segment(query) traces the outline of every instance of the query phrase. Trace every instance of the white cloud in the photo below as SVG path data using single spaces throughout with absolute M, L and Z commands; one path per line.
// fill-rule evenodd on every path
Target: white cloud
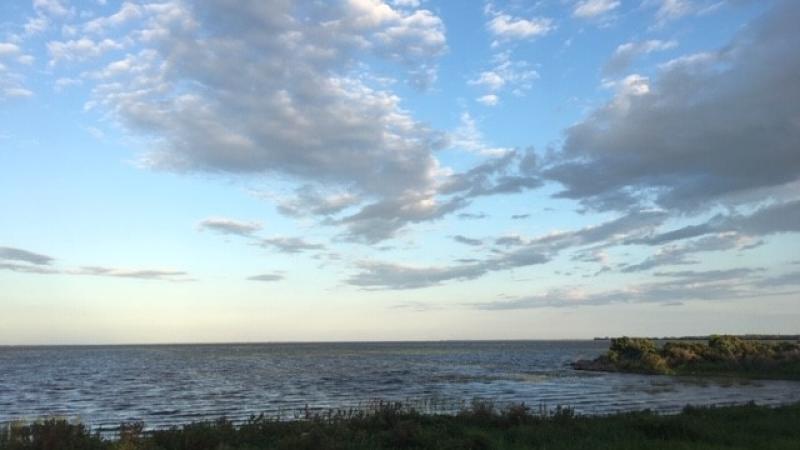
M 576 4 L 573 10 L 573 15 L 580 18 L 587 19 L 595 18 L 606 14 L 614 10 L 620 6 L 621 2 L 618 0 L 582 0 Z
M 19 46 L 13 43 L 4 42 L 0 42 L 0 57 L 6 57 L 10 56 L 17 55 L 22 51 Z
M 59 0 L 33 0 L 33 6 L 36 11 L 40 13 L 55 16 L 67 16 L 73 13 L 72 9 L 66 6 L 66 2 Z
M 677 47 L 677 42 L 673 40 L 666 41 L 660 40 L 649 40 L 640 42 L 629 42 L 618 46 L 610 59 L 604 67 L 605 74 L 613 74 L 620 73 L 626 70 L 637 57 L 651 53 L 668 50 Z
M 452 133 L 450 142 L 452 147 L 480 154 L 485 156 L 494 157 L 502 156 L 508 154 L 512 149 L 508 148 L 494 147 L 489 145 L 485 142 L 485 138 L 478 128 L 476 121 L 468 112 L 462 112 L 460 119 L 460 126 Z
M 669 22 L 691 15 L 704 15 L 715 11 L 727 3 L 735 3 L 741 0 L 644 0 L 643 5 L 655 8 L 656 27 L 661 27 Z
M 691 2 L 687 0 L 660 0 L 656 13 L 657 21 L 662 22 L 676 19 L 688 14 L 693 11 L 694 8 Z
M 77 78 L 62 77 L 55 80 L 54 85 L 55 91 L 59 92 L 68 87 L 73 86 L 77 86 L 82 84 L 82 80 Z
M 516 61 L 511 58 L 510 52 L 503 52 L 496 54 L 493 58 L 493 65 L 488 69 L 481 72 L 472 79 L 468 80 L 468 84 L 481 87 L 488 91 L 484 96 L 481 102 L 487 105 L 497 104 L 500 98 L 498 93 L 504 90 L 509 90 L 516 95 L 523 95 L 532 88 L 533 82 L 539 78 L 538 72 L 534 69 L 525 61 Z
M 395 6 L 407 8 L 417 8 L 422 4 L 421 0 L 392 0 L 391 3 Z
M 46 30 L 49 25 L 49 20 L 43 16 L 29 17 L 23 28 L 26 35 L 34 35 L 42 32 Z
M 33 96 L 35 94 L 31 90 L 21 87 L 7 87 L 2 90 L 4 96 L 10 98 L 25 98 Z
M 63 41 L 51 41 L 47 43 L 47 48 L 51 58 L 50 63 L 53 66 L 61 61 L 73 62 L 71 61 L 82 61 L 91 58 L 97 57 L 109 51 L 122 49 L 123 45 L 120 43 L 108 38 L 96 41 L 86 37 L 75 40 Z
M 497 95 L 493 94 L 487 94 L 477 98 L 476 101 L 486 106 L 496 106 L 499 102 L 499 98 Z
M 509 40 L 530 39 L 546 35 L 556 28 L 552 19 L 543 17 L 537 17 L 528 19 L 516 17 L 503 13 L 497 13 L 489 21 L 487 25 L 488 30 L 499 40 Z
M 83 27 L 84 31 L 88 33 L 101 33 L 110 28 L 119 26 L 139 18 L 144 14 L 144 8 L 137 4 L 126 1 L 121 6 L 118 12 L 110 16 L 96 18 L 86 23 Z

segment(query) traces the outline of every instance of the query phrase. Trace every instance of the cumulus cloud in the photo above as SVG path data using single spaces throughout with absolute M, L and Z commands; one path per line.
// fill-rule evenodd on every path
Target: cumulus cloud
M 546 35 L 552 31 L 555 27 L 552 19 L 544 17 L 521 18 L 497 11 L 490 11 L 492 17 L 487 24 L 487 28 L 494 37 L 499 41 L 527 39 L 531 39 Z
M 299 177 L 350 183 L 367 192 L 389 195 L 418 186 L 431 186 L 437 166 L 430 152 L 437 147 L 440 137 L 400 109 L 399 98 L 389 92 L 375 89 L 348 73 L 357 51 L 371 51 L 408 64 L 442 53 L 444 44 L 441 23 L 429 11 L 399 12 L 377 1 L 352 1 L 334 5 L 318 4 L 303 12 L 320 16 L 316 22 L 300 21 L 290 2 L 249 2 L 234 6 L 222 1 L 200 2 L 191 9 L 179 3 L 168 3 L 172 13 L 151 18 L 141 33 L 154 41 L 157 46 L 134 57 L 133 64 L 97 88 L 95 103 L 111 108 L 126 125 L 165 138 L 164 145 L 144 159 L 151 166 L 179 169 L 223 171 L 238 173 L 275 172 Z M 123 78 L 133 82 L 123 85 L 113 82 Z
M 610 59 L 603 68 L 605 74 L 610 75 L 618 74 L 625 71 L 637 57 L 651 53 L 668 50 L 677 47 L 677 41 L 671 40 L 667 41 L 661 40 L 648 40 L 646 41 L 625 43 L 618 46 Z
M 780 187 L 800 178 L 800 162 L 796 149 L 800 147 L 800 80 L 792 74 L 800 72 L 800 54 L 795 47 L 795 24 L 800 17 L 800 3 L 783 2 L 736 37 L 731 44 L 713 53 L 713 58 L 685 60 L 666 66 L 655 81 L 634 80 L 609 103 L 567 130 L 560 160 L 546 171 L 547 176 L 566 187 L 559 196 L 578 200 L 595 209 L 622 209 L 652 201 L 666 209 L 689 211 L 753 190 Z
M 437 60 L 447 49 L 443 21 L 432 12 L 407 2 L 394 6 L 378 0 L 351 0 L 332 2 L 247 1 L 234 4 L 221 0 L 188 4 L 175 1 L 142 5 L 124 4 L 115 15 L 91 20 L 82 27 L 88 32 L 103 31 L 122 23 L 133 30 L 124 39 L 128 54 L 91 73 L 96 83 L 88 108 L 107 110 L 133 132 L 152 137 L 152 149 L 139 160 L 144 166 L 170 170 L 273 175 L 303 183 L 293 198 L 279 199 L 278 209 L 285 214 L 326 216 L 363 205 L 362 217 L 370 214 L 374 204 L 401 204 L 405 210 L 419 209 L 419 204 L 448 202 L 434 197 L 443 171 L 433 153 L 447 145 L 446 136 L 418 121 L 402 107 L 400 98 L 374 79 L 380 75 L 366 62 L 380 58 L 407 70 L 409 82 L 421 88 L 435 80 Z M 102 51 L 104 39 L 85 37 L 50 45 L 53 61 L 76 60 Z M 326 222 L 346 226 L 353 220 L 340 218 Z M 413 220 L 394 225 L 396 231 Z
M 226 218 L 217 218 L 208 218 L 201 221 L 198 225 L 198 230 L 209 230 L 224 234 L 228 234 L 249 237 L 262 229 L 262 224 L 255 222 L 249 222 Z

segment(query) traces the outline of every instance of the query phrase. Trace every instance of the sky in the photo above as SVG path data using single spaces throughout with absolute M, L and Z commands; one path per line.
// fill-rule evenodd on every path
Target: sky
M 201 342 L 590 338 L 596 336 L 800 332 L 800 51 L 797 45 L 800 1 L 727 0 L 378 1 L 198 0 L 4 0 L 0 6 L 0 345 Z

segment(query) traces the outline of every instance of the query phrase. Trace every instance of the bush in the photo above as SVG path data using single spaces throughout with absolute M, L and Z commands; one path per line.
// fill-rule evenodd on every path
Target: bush
M 765 343 L 744 339 L 734 336 L 715 336 L 710 338 L 707 344 L 696 342 L 669 342 L 659 349 L 654 342 L 648 339 L 623 337 L 612 340 L 608 352 L 593 361 L 580 361 L 573 366 L 579 369 L 596 370 L 612 370 L 656 374 L 692 374 L 737 375 L 758 378 L 800 379 L 800 344 L 792 342 L 775 342 Z

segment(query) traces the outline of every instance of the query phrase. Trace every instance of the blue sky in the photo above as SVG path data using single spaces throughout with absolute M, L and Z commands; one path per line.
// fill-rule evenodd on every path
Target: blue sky
M 800 6 L 794 1 L 696 0 L 574 0 L 488 2 L 351 0 L 335 2 L 222 1 L 11 0 L 0 9 L 0 344 L 340 340 L 583 338 L 619 334 L 796 333 L 800 317 L 800 57 L 794 41 Z

